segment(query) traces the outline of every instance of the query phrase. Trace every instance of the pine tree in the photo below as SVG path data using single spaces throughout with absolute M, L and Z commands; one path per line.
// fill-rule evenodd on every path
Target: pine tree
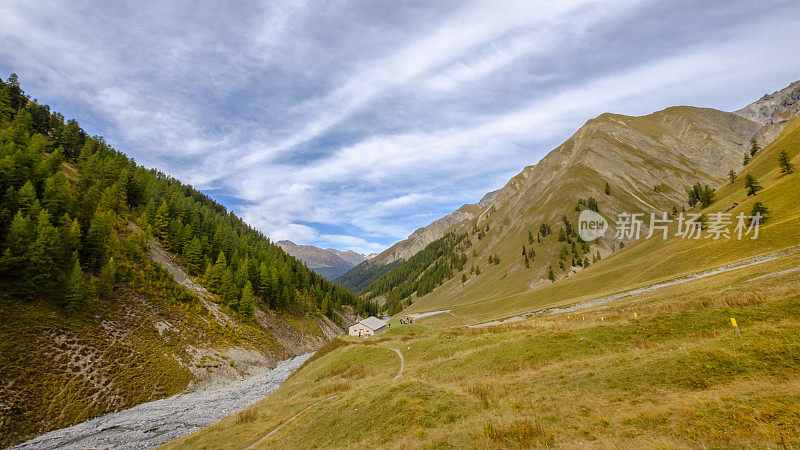
M 755 225 L 757 223 L 764 223 L 769 217 L 770 213 L 767 207 L 761 202 L 755 202 L 752 209 L 750 214 L 751 218 L 751 225 Z M 758 219 L 755 218 L 758 217 Z
M 495 265 L 499 265 L 500 263 L 500 259 L 498 254 L 495 254 L 494 257 L 494 263 Z
M 731 184 L 735 183 L 736 179 L 736 173 L 732 170 L 730 170 L 729 175 L 729 180 Z
M 780 172 L 785 175 L 792 174 L 794 170 L 793 166 L 790 160 L 789 156 L 784 149 L 779 156 L 779 160 Z
M 113 292 L 116 282 L 117 269 L 115 260 L 112 256 L 101 271 L 97 287 L 98 293 L 101 297 L 110 298 Z
M 45 181 L 45 185 L 42 204 L 48 210 L 53 217 L 60 217 L 68 211 L 71 201 L 71 195 L 68 181 L 63 173 L 59 172 Z
M 99 269 L 105 262 L 108 258 L 109 248 L 109 244 L 111 240 L 112 226 L 109 217 L 103 213 L 97 213 L 92 217 L 89 229 L 86 234 L 84 249 L 87 267 L 94 270 Z
M 606 182 L 605 185 L 604 191 L 606 195 L 610 195 L 611 191 L 611 190 L 610 186 L 608 182 Z
M 241 299 L 240 299 L 238 304 L 239 312 L 244 315 L 248 317 L 252 317 L 254 313 L 254 298 L 252 284 L 248 281 L 247 281 L 242 291 Z M 324 298 L 327 302 L 328 297 Z
M 743 166 L 746 166 L 751 160 L 751 159 L 750 155 L 746 152 L 744 154 L 743 162 Z
M 761 149 L 757 142 L 755 138 L 752 138 L 751 141 L 750 156 L 753 157 L 758 153 Z
M 235 276 L 230 266 L 223 274 L 222 283 L 222 293 L 223 301 L 230 307 L 235 310 L 237 310 L 239 301 L 240 291 L 236 285 Z
M 528 230 L 528 241 L 531 246 L 534 242 L 534 239 L 531 230 Z
M 746 191 L 748 196 L 756 196 L 757 192 L 763 189 L 758 182 L 752 175 L 748 173 L 745 179 L 745 183 Z
M 36 200 L 36 192 L 34 186 L 29 179 L 19 190 L 17 193 L 17 202 L 21 211 L 26 214 L 31 214 L 31 210 Z
M 461 280 L 462 284 L 467 282 L 467 278 L 468 279 L 466 274 L 462 274 Z
M 206 272 L 204 277 L 207 287 L 214 293 L 220 295 L 223 293 L 223 280 L 227 267 L 226 257 L 224 253 L 220 252 L 215 263 L 207 266 Z
M 55 256 L 61 254 L 58 232 L 56 228 L 50 223 L 50 215 L 45 211 L 41 211 L 38 216 L 35 231 L 36 238 L 30 250 L 30 261 L 32 272 L 32 278 L 30 281 L 39 292 L 45 293 L 49 291 L 55 279 L 54 275 L 55 267 Z
M 169 225 L 170 225 L 169 210 L 166 200 L 164 200 L 160 205 L 157 210 L 155 216 L 154 228 L 154 232 L 155 236 L 162 240 L 163 242 L 167 242 Z
M 184 246 L 184 252 L 183 256 L 186 261 L 188 272 L 194 275 L 203 272 L 203 265 L 204 261 L 202 255 L 202 246 L 200 241 L 196 236 L 189 241 L 188 245 Z
M 82 306 L 85 295 L 85 288 L 83 276 L 78 257 L 77 252 L 75 252 L 72 257 L 74 261 L 70 272 L 66 282 L 65 306 L 68 311 L 77 311 Z
M 552 266 L 550 266 L 548 272 L 548 279 L 551 281 L 555 281 L 555 275 Z

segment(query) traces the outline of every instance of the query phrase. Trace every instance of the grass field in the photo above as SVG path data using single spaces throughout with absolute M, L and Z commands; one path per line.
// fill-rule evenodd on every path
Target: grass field
M 448 315 L 431 316 L 411 325 L 395 324 L 389 332 L 366 341 L 336 341 L 313 358 L 270 397 L 256 405 L 209 428 L 172 443 L 166 448 L 244 448 L 258 441 L 258 446 L 301 448 L 316 447 L 364 447 L 487 448 L 500 446 L 683 447 L 714 446 L 775 447 L 800 445 L 800 271 L 747 282 L 769 270 L 756 266 L 708 278 L 698 285 L 680 285 L 610 307 L 539 318 L 513 324 L 475 329 L 442 322 L 456 319 Z M 776 271 L 799 266 L 800 256 L 790 256 L 768 264 Z M 399 349 L 405 357 L 405 369 L 399 380 L 393 380 L 400 362 L 390 348 Z M 742 335 L 732 333 L 730 317 L 737 319 Z M 267 439 L 260 439 L 279 426 Z

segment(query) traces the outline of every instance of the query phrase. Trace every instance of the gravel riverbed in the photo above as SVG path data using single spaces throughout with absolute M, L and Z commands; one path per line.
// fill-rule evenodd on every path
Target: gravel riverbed
M 143 449 L 152 448 L 208 426 L 261 400 L 276 389 L 311 356 L 311 352 L 279 363 L 276 368 L 266 373 L 224 386 L 179 395 L 139 405 L 129 409 L 108 414 L 73 426 L 50 432 L 11 448 L 16 449 L 50 449 L 55 448 L 90 449 Z

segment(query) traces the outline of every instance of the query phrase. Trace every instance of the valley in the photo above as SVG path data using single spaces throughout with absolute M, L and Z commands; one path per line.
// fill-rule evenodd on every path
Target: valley
M 163 24 L 162 35 L 146 27 L 162 13 L 120 24 L 97 3 L 78 14 L 110 21 L 86 35 L 120 29 L 119 40 L 105 38 L 99 54 L 116 45 L 123 58 L 111 63 L 68 40 L 45 58 L 24 45 L 43 45 L 34 23 L 50 12 L 0 5 L 0 22 L 27 34 L 0 48 L 0 68 L 9 52 L 40 62 L 22 71 L 55 105 L 81 119 L 69 118 L 27 93 L 14 72 L 0 86 L 0 448 L 252 449 L 268 448 L 800 448 L 800 85 L 795 68 L 762 56 L 786 44 L 769 36 L 770 47 L 749 43 L 759 28 L 708 33 L 731 45 L 714 53 L 705 29 L 758 16 L 749 4 L 705 12 L 705 5 L 616 4 L 510 5 L 464 3 L 457 11 L 438 11 L 442 4 L 355 7 L 346 3 L 245 5 L 174 12 L 182 24 Z M 81 61 L 80 77 L 43 69 L 40 60 L 56 61 L 53 52 Z M 135 83 L 116 71 L 128 58 L 165 74 L 134 74 Z M 44 29 L 83 23 L 60 9 Z M 630 45 L 671 36 L 645 56 Z M 426 10 L 447 20 L 429 29 Z M 693 8 L 707 15 L 705 24 L 694 24 Z M 780 89 L 761 96 L 761 84 Z M 673 33 L 701 36 L 704 44 Z M 613 17 L 618 29 L 600 26 Z M 426 38 L 404 41 L 414 31 Z M 166 42 L 159 55 L 146 53 Z M 90 130 L 108 130 L 108 140 Z
M 581 265 L 572 254 L 572 267 L 547 280 L 543 270 L 565 260 L 546 251 L 568 246 L 569 232 L 535 233 L 540 217 L 548 217 L 553 230 L 568 226 L 559 216 L 576 214 L 563 206 L 587 206 L 560 196 L 562 181 L 545 188 L 541 178 L 516 177 L 476 219 L 459 224 L 406 261 L 397 263 L 361 292 L 381 306 L 405 298 L 388 331 L 368 339 L 340 338 L 323 348 L 267 399 L 210 427 L 170 443 L 163 448 L 320 447 L 604 447 L 792 447 L 800 445 L 800 348 L 798 342 L 800 293 L 800 179 L 780 161 L 796 162 L 800 151 L 800 116 L 780 120 L 780 133 L 742 165 L 737 159 L 751 144 L 746 133 L 758 134 L 761 126 L 747 119 L 721 115 L 748 130 L 733 141 L 728 162 L 706 163 L 707 157 L 693 156 L 672 173 L 694 173 L 683 182 L 665 179 L 660 193 L 646 188 L 654 182 L 645 180 L 636 195 L 621 194 L 613 181 L 610 194 L 602 192 L 607 176 L 582 174 L 605 217 L 629 208 L 642 212 L 676 207 L 680 212 L 706 218 L 764 211 L 755 234 L 722 238 L 681 236 L 679 219 L 669 221 L 662 236 L 615 241 L 603 236 L 581 254 L 601 256 Z M 714 184 L 714 197 L 708 204 L 687 205 L 682 194 L 698 178 Z M 520 248 L 524 244 L 542 264 L 525 267 Z M 576 198 L 587 198 L 586 187 L 575 187 Z M 424 284 L 435 273 L 444 274 L 438 283 Z M 696 229 L 706 235 L 711 226 L 705 222 Z M 754 194 L 748 187 L 751 178 L 760 186 Z M 480 274 L 469 268 L 481 260 Z M 400 322 L 403 317 L 415 317 L 414 324 Z

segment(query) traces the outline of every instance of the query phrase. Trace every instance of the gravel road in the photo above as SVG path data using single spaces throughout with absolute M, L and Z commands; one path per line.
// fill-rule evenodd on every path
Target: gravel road
M 520 321 L 534 316 L 555 314 L 572 312 L 591 307 L 606 304 L 617 300 L 655 291 L 663 288 L 686 283 L 695 280 L 751 266 L 765 263 L 800 251 L 800 247 L 793 247 L 788 249 L 750 258 L 734 263 L 701 272 L 695 273 L 669 281 L 608 296 L 564 307 L 557 307 L 534 311 L 503 319 L 467 326 L 471 327 L 484 327 Z M 759 278 L 758 277 L 747 281 L 752 281 Z
M 282 362 L 274 370 L 226 386 L 183 394 L 139 405 L 130 409 L 112 413 L 66 428 L 50 432 L 12 448 L 17 449 L 47 449 L 58 448 L 81 449 L 104 449 L 108 448 L 135 449 L 152 448 L 208 426 L 261 400 L 276 389 L 313 354 L 308 353 Z

